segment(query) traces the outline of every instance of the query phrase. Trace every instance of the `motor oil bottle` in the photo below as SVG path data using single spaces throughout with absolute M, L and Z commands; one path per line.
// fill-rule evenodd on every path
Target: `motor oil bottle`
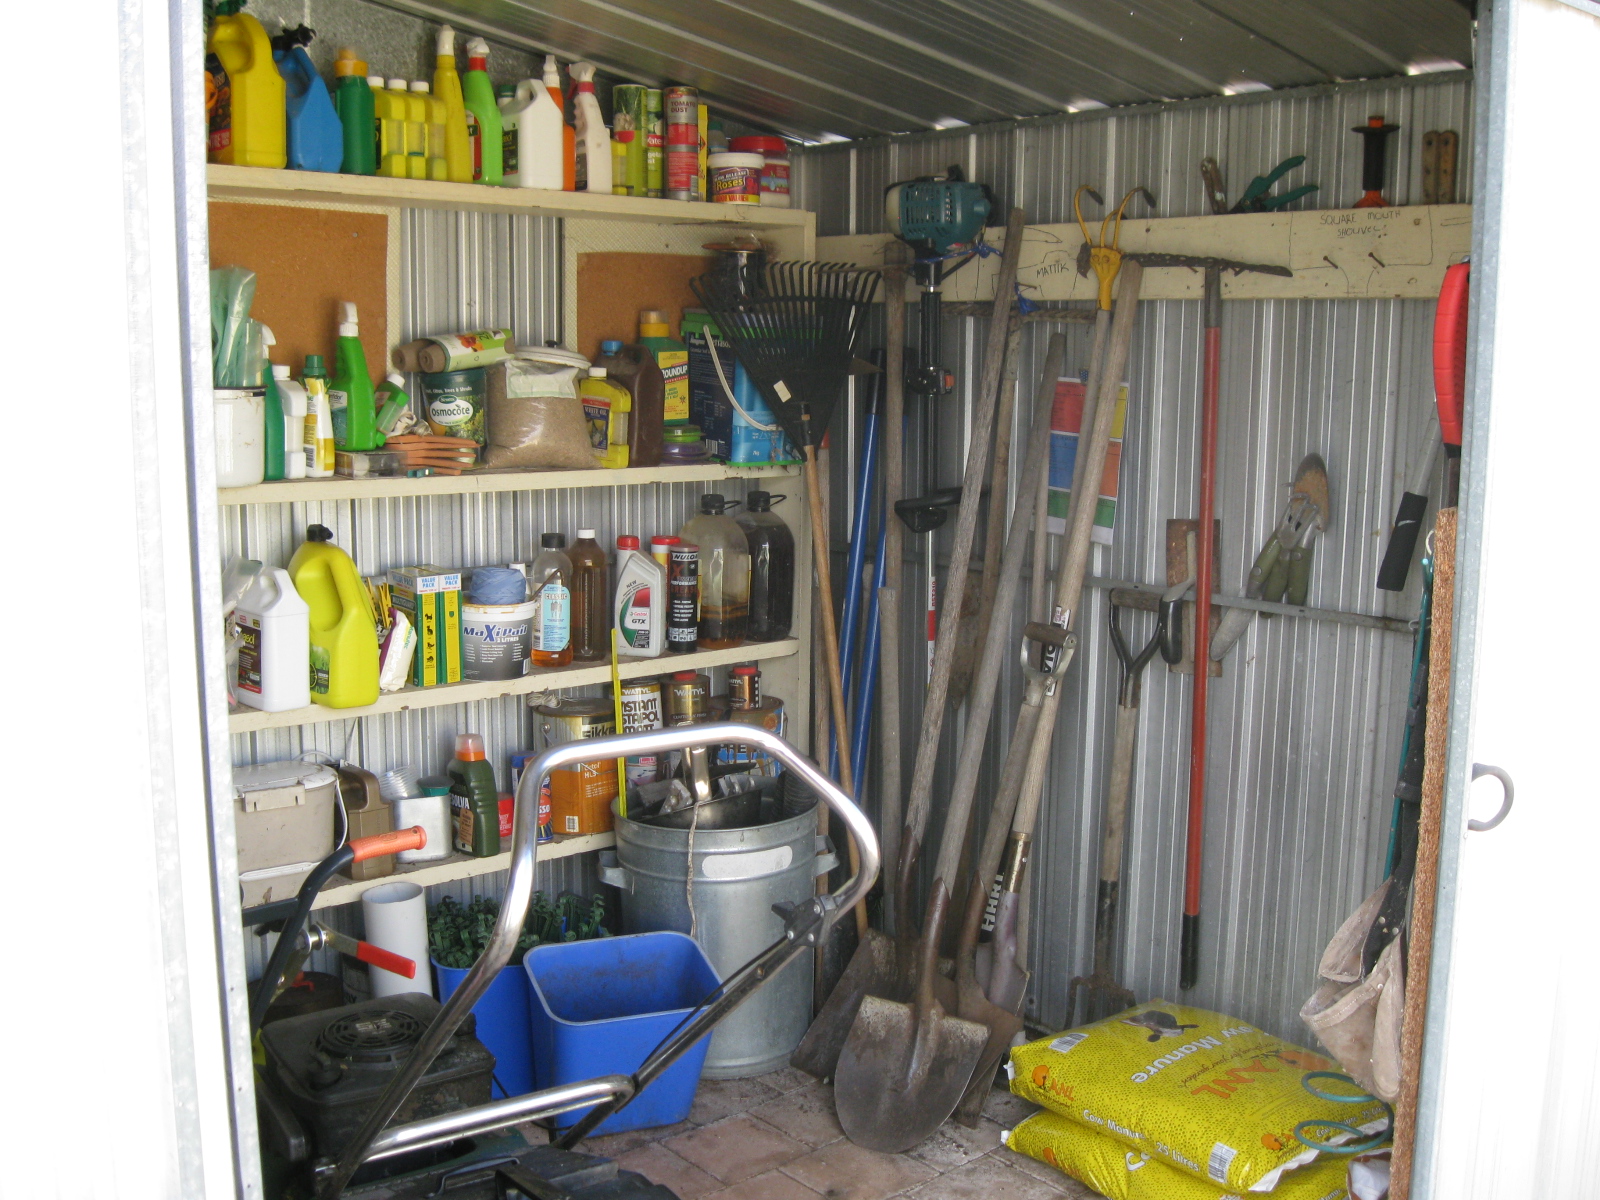
M 304 385 L 290 378 L 290 367 L 285 364 L 274 364 L 272 370 L 283 416 L 284 479 L 305 479 L 307 466 L 304 443 L 307 408 L 307 393 Z
M 562 120 L 562 149 L 561 153 L 562 175 L 562 190 L 575 191 L 576 175 L 576 132 L 573 126 L 565 121 L 565 99 L 561 89 L 559 66 L 554 55 L 547 55 L 544 61 L 542 81 Z
M 690 399 L 687 347 L 683 342 L 671 336 L 665 313 L 658 310 L 642 310 L 639 316 L 639 344 L 649 350 L 663 376 L 663 421 L 666 426 L 683 425 L 689 423 Z
M 328 398 L 336 450 L 365 451 L 375 449 L 382 443 L 375 428 L 376 418 L 373 387 L 359 335 L 357 305 L 344 301 L 338 333 L 335 373 L 328 392 Z
M 651 352 L 641 345 L 623 345 L 616 340 L 602 341 L 601 355 L 594 365 L 606 369 L 608 379 L 626 389 L 631 397 L 631 419 L 628 434 L 629 466 L 650 467 L 661 464 L 663 440 L 664 377 Z
M 305 540 L 292 556 L 288 570 L 297 591 L 309 607 L 310 700 L 332 708 L 347 708 L 373 704 L 379 696 L 379 648 L 370 594 L 351 557 L 332 542 L 332 532 L 318 523 L 308 528 Z
M 619 469 L 629 466 L 628 432 L 633 398 L 626 388 L 610 380 L 606 367 L 591 367 L 579 388 L 579 394 L 588 426 L 591 444 L 602 468 Z M 621 345 L 609 341 L 603 345 Z
M 397 85 L 404 86 L 404 80 L 392 79 L 386 82 L 379 76 L 370 76 L 368 82 L 373 94 L 376 138 L 375 159 L 377 164 L 376 175 L 392 178 L 407 178 L 409 169 L 406 140 L 408 109 L 407 96 L 395 90 Z
M 238 702 L 263 712 L 277 712 L 306 707 L 311 703 L 309 668 L 309 606 L 298 592 L 287 570 L 273 567 L 258 574 L 236 606 L 231 618 L 240 646 L 233 691 Z
M 377 162 L 376 122 L 374 94 L 367 75 L 368 65 L 357 57 L 357 52 L 352 47 L 342 47 L 334 66 L 336 80 L 333 101 L 341 126 L 341 161 L 339 170 L 345 174 L 370 175 L 376 174 Z
M 446 156 L 448 180 L 452 182 L 469 183 L 473 181 L 473 161 L 461 81 L 456 66 L 454 32 L 450 25 L 443 25 L 437 35 L 435 72 L 433 79 L 433 93 L 446 104 Z
M 605 552 L 597 543 L 595 529 L 579 528 L 577 539 L 567 554 L 573 566 L 571 619 L 573 660 L 578 661 L 599 661 L 609 657 L 611 618 L 608 604 L 609 568 Z
M 728 503 L 721 494 L 702 494 L 699 514 L 686 523 L 680 532 L 683 541 L 699 547 L 699 608 L 698 641 L 700 649 L 721 649 L 739 645 L 746 639 L 750 585 L 750 552 L 744 531 L 725 511 Z
M 227 77 L 227 126 L 222 129 L 213 119 L 208 138 L 208 160 L 214 163 L 282 169 L 287 164 L 285 83 L 273 58 L 271 41 L 257 18 L 241 11 L 245 0 L 218 0 L 207 46 L 208 54 L 215 55 Z M 212 107 L 214 117 L 221 117 L 220 94 Z
M 493 85 L 487 72 L 488 43 L 483 39 L 475 37 L 468 41 L 468 71 L 462 78 L 463 95 L 473 159 L 473 182 L 499 186 L 503 180 L 502 159 L 502 125 Z
M 482 734 L 465 733 L 456 735 L 455 756 L 447 766 L 446 772 L 451 781 L 450 799 L 452 811 L 453 842 L 456 851 L 478 857 L 493 857 L 501 852 L 499 797 L 492 765 L 487 761 Z
M 303 24 L 271 38 L 274 57 L 285 83 L 286 147 L 288 168 L 336 173 L 340 170 L 343 154 L 343 129 L 327 87 L 305 49 L 312 39 L 313 32 Z
M 426 81 L 413 81 L 410 85 L 413 102 L 419 97 L 425 102 L 426 178 L 436 181 L 446 181 L 448 177 L 446 146 L 447 111 L 444 102 L 432 94 L 430 86 Z
M 565 536 L 558 532 L 541 535 L 541 552 L 528 567 L 528 599 L 535 604 L 530 660 L 535 667 L 565 667 L 572 661 L 572 594 L 573 564 L 565 549 Z
M 792 627 L 795 584 L 795 546 L 792 532 L 783 520 L 771 511 L 771 506 L 787 498 L 762 491 L 751 491 L 745 498 L 744 511 L 735 518 L 746 536 L 750 557 L 750 588 L 746 639 L 753 642 L 778 641 L 788 636 Z
M 618 555 L 617 587 L 613 606 L 619 653 L 637 657 L 659 657 L 665 648 L 667 579 L 665 569 L 652 557 L 641 552 L 639 538 L 624 534 L 617 539 Z
M 575 153 L 575 190 L 609 195 L 613 190 L 612 145 L 593 86 L 594 65 L 586 62 L 576 62 L 569 67 L 569 73 L 574 83 Z
M 334 474 L 335 450 L 327 381 L 322 355 L 307 355 L 302 380 L 306 393 L 306 409 L 303 438 L 305 461 L 305 477 L 315 479 L 331 478 Z

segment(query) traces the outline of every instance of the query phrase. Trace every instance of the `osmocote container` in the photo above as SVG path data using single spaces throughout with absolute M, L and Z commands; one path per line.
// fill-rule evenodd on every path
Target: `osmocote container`
M 777 818 L 749 828 L 695 830 L 693 844 L 695 938 L 723 980 L 783 934 L 783 923 L 771 909 L 776 902 L 801 903 L 814 894 L 816 876 L 832 869 L 838 861 L 826 839 L 817 835 L 814 807 L 784 818 L 774 792 L 762 802 L 763 815 Z M 704 1078 L 743 1078 L 763 1075 L 784 1065 L 811 1021 L 812 983 L 811 950 L 804 951 L 724 1019 L 714 1033 L 703 1071 Z M 628 933 L 691 929 L 687 890 L 690 830 L 655 827 L 615 815 L 616 851 L 601 852 L 600 881 L 620 888 L 624 929 Z

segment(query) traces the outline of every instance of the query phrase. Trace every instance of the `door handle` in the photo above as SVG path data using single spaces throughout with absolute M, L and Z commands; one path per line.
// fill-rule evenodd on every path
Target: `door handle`
M 1503 792 L 1501 806 L 1493 817 L 1485 821 L 1468 819 L 1468 829 L 1477 832 L 1492 830 L 1500 824 L 1510 812 L 1514 801 L 1514 786 L 1509 774 L 1502 768 L 1488 764 L 1474 763 L 1472 769 L 1471 780 L 1475 781 L 1484 776 L 1491 776 L 1500 782 Z

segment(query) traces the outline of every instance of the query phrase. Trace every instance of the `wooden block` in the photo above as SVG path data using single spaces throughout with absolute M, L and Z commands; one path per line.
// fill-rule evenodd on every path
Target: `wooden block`
M 1193 519 L 1168 519 L 1166 526 L 1167 585 L 1171 586 L 1194 577 L 1194 540 L 1198 530 L 1198 521 Z M 1195 620 L 1195 605 L 1190 601 L 1182 606 L 1183 660 L 1176 664 L 1168 664 L 1169 672 L 1194 674 Z M 1223 662 L 1208 659 L 1209 675 L 1216 677 L 1223 675 Z M 1213 604 L 1209 629 L 1214 632 L 1220 622 L 1221 610 Z M 1220 547 L 1220 520 L 1214 523 L 1216 545 Z M 1209 633 L 1205 642 L 1209 647 Z

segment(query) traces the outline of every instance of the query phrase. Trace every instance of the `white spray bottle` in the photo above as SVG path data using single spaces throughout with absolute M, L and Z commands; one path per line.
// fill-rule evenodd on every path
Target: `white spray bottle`
M 308 397 L 304 386 L 290 377 L 290 367 L 286 364 L 273 364 L 274 383 L 279 395 L 285 429 L 284 479 L 289 480 L 305 479 L 307 470 L 305 445 L 305 422 L 308 406 Z
M 595 66 L 585 61 L 571 64 L 569 72 L 575 84 L 574 108 L 576 132 L 576 190 L 611 195 L 613 183 L 611 142 L 594 89 L 593 81 Z

